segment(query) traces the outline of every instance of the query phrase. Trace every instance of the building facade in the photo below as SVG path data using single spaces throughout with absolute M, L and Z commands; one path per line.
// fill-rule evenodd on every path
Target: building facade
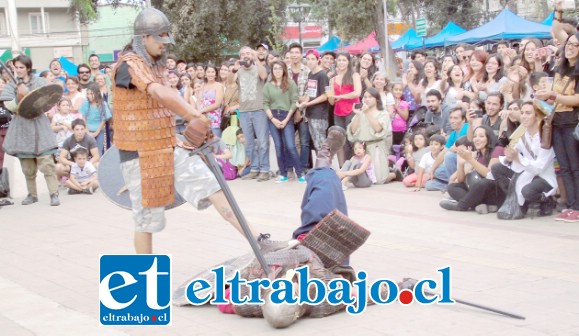
M 69 12 L 69 0 L 18 0 L 14 1 L 16 9 L 16 20 L 17 34 L 12 32 L 11 16 L 8 7 L 8 0 L 0 0 L 0 49 L 11 49 L 13 45 L 13 37 L 18 36 L 19 49 L 29 49 L 34 68 L 38 71 L 47 69 L 51 60 L 63 56 L 75 63 L 83 59 L 83 48 L 88 44 L 86 26 L 81 25 L 74 15 Z

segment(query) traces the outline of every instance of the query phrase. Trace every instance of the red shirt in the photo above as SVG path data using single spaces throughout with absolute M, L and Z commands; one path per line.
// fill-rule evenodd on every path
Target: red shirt
M 334 114 L 337 116 L 341 116 L 343 117 L 348 116 L 352 113 L 353 109 L 353 104 L 361 102 L 360 101 L 359 97 L 351 99 L 341 99 L 336 102 L 334 106 Z M 354 88 L 353 84 L 351 85 L 340 85 L 334 80 L 334 96 L 339 96 L 353 92 Z

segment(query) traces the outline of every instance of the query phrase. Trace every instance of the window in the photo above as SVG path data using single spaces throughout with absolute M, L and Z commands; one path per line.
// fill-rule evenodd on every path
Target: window
M 48 13 L 45 12 L 44 15 L 45 21 L 45 25 L 43 28 L 42 15 L 42 13 L 29 13 L 30 30 L 31 34 L 40 34 L 47 33 L 49 29 L 48 28 L 49 26 Z M 46 28 L 46 31 L 44 31 L 44 27 Z
M 4 36 L 8 35 L 7 30 L 7 28 L 5 14 L 4 12 L 0 12 L 0 36 Z

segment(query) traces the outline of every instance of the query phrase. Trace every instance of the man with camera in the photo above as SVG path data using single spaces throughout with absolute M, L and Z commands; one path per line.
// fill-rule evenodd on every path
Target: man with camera
M 243 46 L 240 51 L 240 60 L 236 61 L 234 67 L 239 83 L 239 115 L 241 127 L 246 138 L 246 155 L 251 161 L 251 172 L 242 178 L 246 180 L 253 179 L 257 179 L 258 182 L 265 181 L 270 179 L 269 150 L 269 139 L 268 118 L 263 109 L 263 88 L 267 75 L 267 70 L 258 60 L 258 56 L 256 51 L 247 46 Z

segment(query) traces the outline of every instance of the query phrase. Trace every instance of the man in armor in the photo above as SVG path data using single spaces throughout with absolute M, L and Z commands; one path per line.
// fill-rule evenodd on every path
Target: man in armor
M 166 63 L 166 46 L 174 43 L 169 21 L 163 13 L 153 8 L 147 8 L 140 12 L 134 23 L 134 36 L 131 43 L 126 46 L 112 74 L 114 80 L 113 91 L 115 110 L 113 117 L 115 128 L 115 144 L 120 150 L 121 171 L 130 195 L 135 225 L 134 241 L 136 253 L 152 253 L 152 233 L 161 231 L 165 225 L 164 209 L 174 202 L 174 194 L 175 188 L 184 199 L 199 209 L 205 209 L 211 204 L 215 205 L 218 212 L 242 234 L 242 230 L 214 175 L 198 155 L 190 155 L 190 147 L 178 141 L 175 134 L 175 113 L 190 123 L 189 127 L 200 135 L 200 143 L 192 143 L 197 147 L 202 144 L 209 129 L 209 125 L 199 111 L 182 99 L 177 92 L 165 85 Z
M 19 111 L 21 114 L 15 114 L 9 126 L 3 146 L 4 151 L 8 154 L 19 158 L 22 170 L 25 176 L 28 193 L 27 197 L 22 201 L 22 205 L 28 205 L 38 201 L 36 181 L 37 170 L 43 173 L 50 193 L 50 205 L 55 206 L 60 205 L 58 194 L 58 186 L 54 158 L 58 146 L 48 118 L 38 109 L 38 115 L 31 116 L 27 111 L 18 110 L 18 104 L 29 92 L 48 84 L 45 78 L 32 76 L 32 61 L 27 55 L 18 55 L 13 61 L 15 68 L 15 74 L 19 83 L 10 82 L 1 93 L 0 100 L 5 101 L 5 107 L 13 112 Z

